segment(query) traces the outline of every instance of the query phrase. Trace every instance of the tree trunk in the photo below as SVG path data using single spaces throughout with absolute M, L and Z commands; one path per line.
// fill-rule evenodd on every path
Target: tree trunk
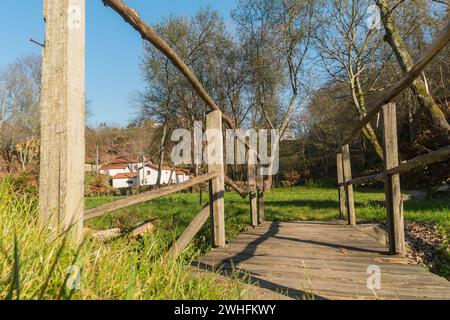
M 159 188 L 160 188 L 161 184 L 161 179 L 163 163 L 164 161 L 165 145 L 167 133 L 167 124 L 165 120 L 163 127 L 163 130 L 160 147 L 160 155 L 159 160 L 158 173 L 156 187 Z
M 413 61 L 403 40 L 392 17 L 392 13 L 389 4 L 388 0 L 377 0 L 377 4 L 380 9 L 385 30 L 386 31 L 385 40 L 389 43 L 404 74 L 408 73 L 414 65 Z M 434 123 L 437 127 L 450 133 L 450 126 L 444 114 L 428 91 L 425 83 L 421 78 L 417 78 L 411 85 L 411 88 L 418 100 L 421 107 L 426 108 L 430 113 Z

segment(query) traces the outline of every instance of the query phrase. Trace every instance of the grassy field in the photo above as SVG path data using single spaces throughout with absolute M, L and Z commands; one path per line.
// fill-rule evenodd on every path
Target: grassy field
M 33 299 L 193 299 L 240 299 L 240 282 L 216 283 L 213 277 L 199 281 L 186 272 L 186 267 L 194 259 L 209 248 L 209 225 L 205 226 L 193 242 L 190 248 L 176 261 L 165 260 L 165 253 L 172 243 L 182 232 L 205 203 L 207 194 L 199 204 L 199 195 L 188 193 L 174 195 L 136 206 L 88 222 L 86 226 L 92 229 L 105 229 L 113 227 L 129 228 L 149 219 L 157 228 L 157 232 L 138 241 L 126 238 L 103 244 L 88 239 L 79 249 L 67 246 L 64 237 L 55 238 L 49 233 L 37 228 L 37 201 L 36 192 L 18 189 L 16 185 L 5 180 L 0 182 L 0 299 L 10 298 Z M 295 220 L 325 220 L 338 219 L 337 191 L 333 188 L 313 187 L 295 187 L 275 190 L 265 195 L 266 220 L 290 221 Z M 408 200 L 405 204 L 405 215 L 407 220 L 430 221 L 438 223 L 442 231 L 450 235 L 450 204 L 447 198 L 416 202 Z M 226 239 L 231 240 L 250 223 L 248 200 L 243 200 L 234 193 L 226 193 Z M 361 221 L 385 221 L 384 196 L 382 192 L 358 189 L 355 195 L 357 219 Z M 118 199 L 109 197 L 86 198 L 86 207 L 90 208 Z M 73 290 L 67 287 L 77 274 L 78 267 L 80 272 L 79 290 Z
M 102 229 L 113 227 L 128 228 L 140 222 L 150 220 L 154 222 L 160 231 L 172 239 L 180 235 L 185 228 L 205 203 L 206 199 L 200 204 L 198 194 L 184 193 L 159 199 L 123 210 L 88 223 L 91 228 Z M 328 220 L 339 219 L 337 192 L 335 188 L 317 187 L 293 187 L 277 189 L 265 194 L 265 205 L 266 219 L 273 221 L 317 220 Z M 450 202 L 448 198 L 416 201 L 406 201 L 404 205 L 405 213 L 405 219 L 411 221 L 424 221 L 435 222 L 441 227 L 442 231 L 450 235 Z M 355 202 L 357 221 L 374 222 L 386 221 L 386 216 L 383 191 L 377 190 L 367 190 L 357 189 L 355 193 Z M 227 239 L 232 239 L 250 223 L 248 201 L 242 199 L 234 193 L 227 193 L 225 199 Z M 85 202 L 88 209 L 114 200 L 115 198 L 90 198 Z

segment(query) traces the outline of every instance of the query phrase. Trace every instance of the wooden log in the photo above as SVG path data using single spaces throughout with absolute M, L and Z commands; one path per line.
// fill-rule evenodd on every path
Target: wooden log
M 231 188 L 236 192 L 244 199 L 249 195 L 249 191 L 245 190 L 237 185 L 231 178 L 226 175 L 225 176 L 225 184 Z
M 447 44 L 450 40 L 450 22 L 447 25 L 438 37 L 421 57 L 410 71 L 405 76 L 405 77 L 398 82 L 392 87 L 384 91 L 381 98 L 375 103 L 373 107 L 363 119 L 354 127 L 349 135 L 342 141 L 341 147 L 351 142 L 356 135 L 380 112 L 384 105 L 388 104 L 390 102 L 405 89 L 410 86 L 417 77 L 420 76 L 423 71 L 428 64 Z
M 351 166 L 350 153 L 350 148 L 348 144 L 342 147 L 343 171 L 344 180 L 345 184 L 346 204 L 347 210 L 347 216 L 349 225 L 356 225 L 356 220 L 354 202 L 353 189 L 353 185 L 349 182 L 352 178 Z
M 348 183 L 352 184 L 353 185 L 360 185 L 368 183 L 371 183 L 384 180 L 384 173 L 378 173 L 380 174 L 376 174 L 368 176 L 362 177 L 352 178 Z
M 155 228 L 154 224 L 151 222 L 143 222 L 131 230 L 130 233 L 131 236 L 136 238 L 144 236 L 146 234 L 154 232 Z
M 256 187 L 256 151 L 252 149 L 248 151 L 247 168 L 248 183 L 250 194 L 250 210 L 251 224 L 254 228 L 259 224 L 258 214 L 257 200 Z
M 210 174 L 217 173 L 216 177 L 210 180 L 209 185 L 210 204 L 211 224 L 211 235 L 213 247 L 225 247 L 225 224 L 224 201 L 225 186 L 224 183 L 224 148 L 221 111 L 213 111 L 207 115 L 206 124 L 207 124 L 206 137 L 208 142 L 207 151 L 207 156 L 208 170 Z
M 340 219 L 343 220 L 345 219 L 345 188 L 344 183 L 343 166 L 342 153 L 338 153 L 337 156 L 337 169 L 338 189 L 339 205 Z
M 122 236 L 122 230 L 119 228 L 112 228 L 114 229 L 102 230 L 92 233 L 92 238 L 101 242 L 107 242 L 118 238 Z
M 391 175 L 388 174 L 388 170 L 397 166 L 399 161 L 398 156 L 397 125 L 396 107 L 394 102 L 383 106 L 383 114 L 384 124 L 383 132 L 384 154 L 385 187 L 386 201 L 388 234 L 389 238 L 389 252 L 393 255 L 398 254 L 402 256 L 406 255 L 405 243 L 404 222 L 403 213 L 401 209 L 401 203 L 400 178 L 399 174 Z
M 264 194 L 265 188 L 263 172 L 264 172 L 264 169 L 262 165 L 258 165 L 257 168 L 257 186 L 258 210 L 258 223 L 261 224 L 265 221 L 265 217 L 264 198 Z
M 210 214 L 210 208 L 208 204 L 200 211 L 183 233 L 177 240 L 176 242 L 169 251 L 168 256 L 173 259 L 177 257 L 180 253 L 184 251 L 192 240 L 198 233 L 206 222 Z
M 40 169 L 39 200 L 40 224 L 45 227 L 49 227 L 56 233 L 62 234 L 69 230 L 69 239 L 75 245 L 80 244 L 83 236 L 83 210 L 85 163 L 85 0 L 62 1 L 56 0 L 44 0 L 44 14 L 46 22 L 46 37 L 42 63 L 42 83 L 40 104 L 41 136 Z
M 450 159 L 450 145 L 439 149 L 435 151 L 430 152 L 430 153 L 418 156 L 399 165 L 393 168 L 388 170 L 389 175 L 401 174 L 412 170 L 421 167 L 434 163 L 440 162 L 445 160 Z
M 99 217 L 117 210 L 141 203 L 146 202 L 165 196 L 185 190 L 190 188 L 196 185 L 204 183 L 218 176 L 218 172 L 212 172 L 193 178 L 186 182 L 170 186 L 144 193 L 129 197 L 110 203 L 85 211 L 84 216 L 84 220 L 88 220 Z

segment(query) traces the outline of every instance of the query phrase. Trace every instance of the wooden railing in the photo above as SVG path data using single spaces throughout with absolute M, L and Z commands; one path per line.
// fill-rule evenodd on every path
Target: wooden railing
M 248 190 L 245 190 L 225 174 L 225 165 L 222 163 L 212 164 L 208 164 L 208 173 L 196 177 L 186 182 L 161 188 L 148 192 L 132 196 L 88 210 L 84 211 L 84 221 L 100 217 L 118 210 L 180 192 L 201 184 L 209 183 L 209 204 L 203 207 L 169 251 L 169 256 L 174 258 L 184 251 L 189 244 L 202 228 L 210 216 L 211 224 L 211 242 L 213 247 L 225 247 L 225 205 L 224 201 L 225 185 L 227 185 L 244 199 L 250 195 L 250 214 L 252 226 L 256 226 L 264 221 L 264 187 L 263 178 L 256 162 L 256 157 L 252 157 L 252 150 L 250 150 L 248 160 Z M 214 111 L 207 115 L 207 135 L 210 129 L 215 129 L 214 132 L 222 134 L 222 113 L 219 111 Z M 217 143 L 215 152 L 219 152 L 219 158 L 224 159 L 223 144 L 223 137 L 220 136 Z
M 340 215 L 343 219 L 346 213 L 349 225 L 356 225 L 356 217 L 354 204 L 353 185 L 357 185 L 384 180 L 388 228 L 389 248 L 389 254 L 405 255 L 405 242 L 403 208 L 400 186 L 400 174 L 430 164 L 450 159 L 450 145 L 440 149 L 399 164 L 397 134 L 396 105 L 391 101 L 410 85 L 423 71 L 430 61 L 446 46 L 450 39 L 450 23 L 444 30 L 411 70 L 407 73 L 405 77 L 392 87 L 384 92 L 381 99 L 376 102 L 370 112 L 352 129 L 350 134 L 344 139 L 337 152 L 337 171 Z M 383 115 L 384 172 L 378 174 L 362 177 L 352 178 L 350 154 L 350 143 L 368 123 L 374 119 L 381 111 Z

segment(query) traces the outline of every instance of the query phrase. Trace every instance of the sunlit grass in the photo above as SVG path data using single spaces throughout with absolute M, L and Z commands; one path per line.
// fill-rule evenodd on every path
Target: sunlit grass
M 16 192 L 9 183 L 2 181 L 0 185 L 0 299 L 182 299 L 240 299 L 237 282 L 231 281 L 219 285 L 213 276 L 193 277 L 186 267 L 196 255 L 196 249 L 192 248 L 176 261 L 167 259 L 165 253 L 167 248 L 166 237 L 159 233 L 145 237 L 140 241 L 125 238 L 108 244 L 103 244 L 87 239 L 81 247 L 77 248 L 70 247 L 63 236 L 55 238 L 38 226 L 36 197 Z

